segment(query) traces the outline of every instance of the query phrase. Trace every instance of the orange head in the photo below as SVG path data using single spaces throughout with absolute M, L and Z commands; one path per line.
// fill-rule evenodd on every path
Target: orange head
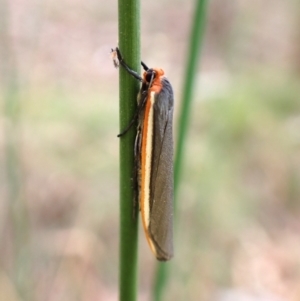
M 153 92 L 159 93 L 162 87 L 161 78 L 163 77 L 164 73 L 164 72 L 162 69 L 158 68 L 151 68 L 153 69 L 149 69 L 143 73 L 143 81 L 147 83 L 149 85 L 152 78 L 152 82 L 150 88 L 149 86 L 150 91 L 155 91 Z

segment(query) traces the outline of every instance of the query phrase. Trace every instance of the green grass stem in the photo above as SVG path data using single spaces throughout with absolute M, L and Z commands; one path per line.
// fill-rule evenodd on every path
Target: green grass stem
M 32 300 L 32 286 L 31 277 L 28 277 L 32 267 L 30 248 L 30 230 L 28 214 L 25 199 L 23 193 L 23 181 L 21 157 L 21 124 L 20 120 L 21 112 L 21 89 L 19 77 L 19 72 L 16 55 L 11 36 L 11 20 L 12 16 L 9 9 L 9 1 L 2 1 L 0 7 L 0 57 L 1 93 L 3 98 L 4 108 L 3 114 L 5 119 L 4 128 L 5 175 L 6 199 L 6 205 L 8 208 L 8 213 L 0 233 L 0 247 L 5 247 L 1 245 L 6 240 L 2 238 L 10 231 L 10 237 L 12 241 L 11 268 L 8 273 L 11 278 L 16 289 L 24 300 Z
M 138 258 L 137 254 L 138 236 L 138 215 L 133 216 L 133 195 L 132 182 L 134 158 L 133 153 L 136 128 L 133 126 L 127 134 L 120 138 L 120 251 L 119 300 L 124 301 L 132 301 L 136 300 L 137 290 L 137 266 Z M 119 47 L 124 58 L 129 66 L 136 71 L 140 70 L 140 5 L 138 0 L 119 0 L 118 4 L 119 16 Z M 119 86 L 120 100 L 120 131 L 122 131 L 129 123 L 134 115 L 137 105 L 136 100 L 139 88 L 139 83 L 120 67 L 120 82 Z

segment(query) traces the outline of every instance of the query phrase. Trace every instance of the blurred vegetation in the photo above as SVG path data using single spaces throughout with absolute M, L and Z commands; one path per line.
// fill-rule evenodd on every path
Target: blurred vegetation
M 188 140 L 186 144 L 186 159 L 179 199 L 178 229 L 176 236 L 174 266 L 165 300 L 242 300 L 247 297 L 292 300 L 298 300 L 300 295 L 299 184 L 300 177 L 299 58 L 297 54 L 299 29 L 298 25 L 299 5 L 293 2 L 271 1 L 246 2 L 239 1 L 228 4 L 215 0 L 211 7 L 202 65 L 196 92 Z M 29 213 L 30 256 L 25 255 L 24 261 L 33 260 L 26 274 L 32 287 L 30 300 L 116 300 L 118 288 L 118 227 L 119 223 L 118 182 L 118 119 L 117 72 L 113 67 L 108 51 L 117 44 L 117 8 L 102 2 L 53 2 L 37 9 L 34 2 L 24 5 L 11 1 L 10 22 L 21 88 L 19 96 L 22 109 L 19 122 L 20 152 L 22 175 L 22 199 Z M 159 2 L 163 14 L 157 13 L 158 2 L 143 4 L 142 58 L 150 66 L 162 66 L 174 85 L 175 93 L 179 95 L 186 43 L 192 5 L 178 1 L 173 2 Z M 0 173 L 1 241 L 0 300 L 26 300 L 10 273 L 18 263 L 11 252 L 15 243 L 8 211 L 7 185 L 4 172 Z M 140 230 L 140 259 L 139 300 L 149 300 L 155 261 Z M 6 163 L 4 132 L 6 120 L 4 113 L 4 81 L 1 80 L 1 108 L 0 162 L 2 172 Z

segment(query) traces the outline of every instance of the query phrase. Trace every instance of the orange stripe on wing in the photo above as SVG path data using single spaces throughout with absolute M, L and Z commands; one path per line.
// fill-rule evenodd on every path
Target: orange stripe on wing
M 162 87 L 161 77 L 164 75 L 164 71 L 161 69 L 152 69 L 156 72 L 156 76 L 154 79 L 150 88 L 149 87 L 145 108 L 144 116 L 142 133 L 141 154 L 141 181 L 140 185 L 141 189 L 140 198 L 140 204 L 142 219 L 143 226 L 147 241 L 153 253 L 157 257 L 156 249 L 149 234 L 148 228 L 150 221 L 150 189 L 151 177 L 153 136 L 153 106 L 155 99 L 155 95 L 161 91 Z M 144 74 L 144 81 L 146 81 L 146 71 Z
M 144 115 L 142 135 L 141 158 L 141 192 L 140 203 L 142 218 L 143 227 L 145 232 L 146 238 L 151 249 L 156 256 L 156 251 L 154 247 L 148 232 L 149 221 L 150 217 L 150 192 L 151 170 L 152 149 L 153 121 L 153 113 L 154 93 L 149 91 L 148 97 L 146 103 Z

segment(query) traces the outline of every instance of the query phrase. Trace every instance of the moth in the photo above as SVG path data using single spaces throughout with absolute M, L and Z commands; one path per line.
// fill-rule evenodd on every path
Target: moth
M 137 120 L 137 132 L 134 150 L 135 163 L 134 174 L 134 186 L 139 204 L 142 218 L 142 222 L 146 238 L 151 249 L 154 254 L 159 261 L 165 261 L 170 260 L 173 256 L 173 190 L 174 186 L 173 173 L 173 115 L 174 99 L 172 86 L 166 77 L 164 77 L 164 71 L 159 68 L 148 68 L 145 63 L 141 62 L 144 72 L 142 76 L 130 68 L 125 62 L 119 49 L 115 47 L 112 51 L 113 62 L 116 67 L 120 65 L 131 75 L 136 79 L 141 82 L 141 86 L 137 99 L 138 106 L 135 115 L 127 128 L 117 136 L 122 137 Z

